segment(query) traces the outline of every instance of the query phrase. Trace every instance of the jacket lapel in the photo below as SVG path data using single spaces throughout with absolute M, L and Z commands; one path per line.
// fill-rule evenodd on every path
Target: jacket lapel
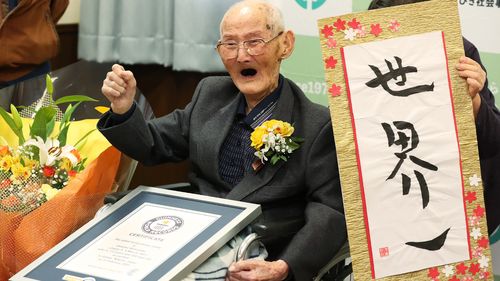
M 232 125 L 232 121 L 234 118 L 240 98 L 241 93 L 238 93 L 228 104 L 213 114 L 213 117 L 206 121 L 201 132 L 205 139 L 205 144 L 197 151 L 203 161 L 199 164 L 204 165 L 204 170 L 208 170 L 210 175 L 216 175 L 217 181 L 223 183 L 224 181 L 220 178 L 219 171 L 219 164 L 218 157 L 222 144 Z
M 242 181 L 238 184 L 227 194 L 226 198 L 236 200 L 241 200 L 270 182 L 279 169 L 284 165 L 285 161 L 280 161 L 273 165 L 268 162 L 264 163 L 264 167 L 257 172 L 253 171 L 247 171 L 245 176 Z M 294 103 L 294 96 L 289 83 L 287 79 L 284 79 L 282 92 L 272 115 L 270 119 L 275 119 L 288 122 L 293 125 L 292 115 Z

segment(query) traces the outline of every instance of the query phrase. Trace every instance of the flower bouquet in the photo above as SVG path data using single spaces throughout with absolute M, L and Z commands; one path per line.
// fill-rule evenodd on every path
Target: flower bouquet
M 81 103 L 95 101 L 89 97 L 80 95 L 66 96 L 54 101 L 52 97 L 53 90 L 52 81 L 47 75 L 45 94 L 31 106 L 23 108 L 20 113 L 16 107 L 11 105 L 10 114 L 0 107 L 0 176 L 0 280 L 6 280 L 63 239 L 91 219 L 102 204 L 103 197 L 112 189 L 121 154 L 109 144 L 95 129 L 96 120 L 72 121 L 72 114 Z M 63 104 L 68 104 L 64 112 L 58 106 Z

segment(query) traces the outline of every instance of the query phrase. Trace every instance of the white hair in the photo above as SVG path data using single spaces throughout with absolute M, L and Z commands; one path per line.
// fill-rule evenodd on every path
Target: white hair
M 267 15 L 266 20 L 267 20 L 266 24 L 266 28 L 274 35 L 276 35 L 280 32 L 284 31 L 285 25 L 284 27 L 284 22 L 282 13 L 278 7 L 271 3 L 265 0 L 243 0 L 232 5 L 224 15 L 223 19 L 221 20 L 220 27 L 220 35 L 222 38 L 222 28 L 228 14 L 231 11 L 238 8 L 249 5 L 254 5 L 265 10 L 265 14 Z

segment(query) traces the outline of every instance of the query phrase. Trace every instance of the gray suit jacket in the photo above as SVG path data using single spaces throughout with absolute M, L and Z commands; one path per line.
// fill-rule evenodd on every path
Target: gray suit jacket
M 294 136 L 305 138 L 300 148 L 292 153 L 287 162 L 280 161 L 274 166 L 267 162 L 259 172 L 246 171 L 245 176 L 239 184 L 232 188 L 221 179 L 218 170 L 218 159 L 221 146 L 230 128 L 237 109 L 240 93 L 229 77 L 208 77 L 200 82 L 190 103 L 183 109 L 150 121 L 145 121 L 137 109 L 127 121 L 114 125 L 109 125 L 109 114 L 103 116 L 98 124 L 98 128 L 111 143 L 126 154 L 146 165 L 189 159 L 192 165 L 190 180 L 193 185 L 199 188 L 201 194 L 261 204 L 263 213 L 259 220 L 270 227 L 269 232 L 276 235 L 264 242 L 272 259 L 284 259 L 289 265 L 295 280 L 311 280 L 320 268 L 328 262 L 337 252 L 346 239 L 346 232 L 336 155 L 331 122 L 327 108 L 310 102 L 296 85 L 288 79 L 284 79 L 281 96 L 271 118 L 291 123 L 295 129 Z M 290 233 L 281 231 L 295 225 Z

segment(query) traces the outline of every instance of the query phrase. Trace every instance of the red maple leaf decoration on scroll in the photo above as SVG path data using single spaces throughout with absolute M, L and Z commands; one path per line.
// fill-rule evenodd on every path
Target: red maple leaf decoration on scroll
M 371 24 L 371 29 L 370 33 L 377 37 L 382 33 L 382 28 L 381 30 L 380 24 L 376 23 L 378 24 Z
M 486 237 L 484 236 L 480 238 L 477 242 L 479 247 L 484 248 L 482 249 L 487 249 L 489 245 L 489 239 Z
M 328 91 L 330 92 L 333 97 L 335 97 L 340 96 L 341 92 L 341 87 L 336 85 L 335 82 Z
M 348 21 L 348 26 L 352 28 L 353 29 L 358 29 L 360 26 L 360 22 L 355 19 L 357 18 L 353 18 L 349 23 Z
M 336 28 L 337 31 L 345 30 L 346 29 L 345 25 L 346 21 L 345 21 L 340 18 L 338 18 L 336 22 L 333 24 Z
M 466 274 L 466 272 L 468 268 L 463 262 L 461 263 L 456 266 L 457 274 L 462 274 L 462 275 Z
M 470 203 L 471 203 L 477 199 L 476 194 L 476 192 L 474 192 L 468 191 L 465 197 L 463 198 Z
M 327 38 L 331 36 L 333 36 L 333 26 L 327 25 L 325 25 L 321 31 L 321 32 L 325 38 Z
M 476 275 L 480 270 L 480 266 L 479 263 L 471 263 L 470 268 L 469 266 L 469 271 L 472 275 Z
M 326 59 L 325 60 L 326 68 L 334 69 L 337 63 L 337 60 L 332 56 L 331 56 Z
M 473 211 L 473 212 L 477 217 L 481 217 L 480 218 L 484 216 L 484 210 L 485 212 L 484 208 L 482 208 L 479 204 Z
M 437 278 L 439 275 L 439 271 L 437 267 L 433 267 L 435 268 L 429 268 L 428 272 L 428 276 L 433 279 Z

